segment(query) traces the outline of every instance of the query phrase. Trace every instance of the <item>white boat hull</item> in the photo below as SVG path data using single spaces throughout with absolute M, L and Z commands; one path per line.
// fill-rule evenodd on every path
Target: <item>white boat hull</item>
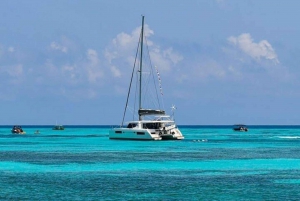
M 160 137 L 158 133 L 154 133 L 152 134 L 150 129 L 140 129 L 122 128 L 115 128 L 109 131 L 109 139 L 128 140 L 160 140 L 163 138 L 161 137 Z
M 184 137 L 180 131 L 179 129 L 175 128 L 172 129 L 167 132 L 163 133 L 160 135 L 162 138 L 162 140 L 180 140 L 184 139 Z
M 109 138 L 111 139 L 126 140 L 181 140 L 185 138 L 183 136 L 179 129 L 175 128 L 165 131 L 161 130 L 149 129 L 125 128 L 115 128 L 109 131 Z

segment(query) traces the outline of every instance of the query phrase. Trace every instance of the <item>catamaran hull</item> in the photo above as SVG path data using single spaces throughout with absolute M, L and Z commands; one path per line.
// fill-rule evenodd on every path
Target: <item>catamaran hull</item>
M 124 140 L 146 140 L 150 141 L 157 140 L 161 140 L 162 138 L 157 134 L 152 134 L 146 129 L 132 129 L 124 128 L 120 128 L 118 129 L 114 129 L 110 130 L 109 135 L 109 139 Z
M 160 131 L 158 132 L 152 129 L 138 129 L 118 128 L 114 128 L 116 129 L 112 129 L 109 133 L 109 138 L 111 139 L 124 140 L 180 140 L 184 139 L 183 135 L 181 133 L 178 129 L 174 129 L 170 130 L 165 133 Z

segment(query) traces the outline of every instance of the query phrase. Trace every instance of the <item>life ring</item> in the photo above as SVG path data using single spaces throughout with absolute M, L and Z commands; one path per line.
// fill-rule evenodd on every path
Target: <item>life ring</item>
M 170 134 L 174 135 L 176 133 L 174 131 Z
M 162 132 L 160 130 L 159 135 L 162 135 Z

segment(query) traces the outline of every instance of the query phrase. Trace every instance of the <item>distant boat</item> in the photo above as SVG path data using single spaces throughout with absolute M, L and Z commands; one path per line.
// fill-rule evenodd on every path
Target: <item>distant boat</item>
M 51 129 L 54 130 L 64 130 L 64 127 L 61 125 L 56 125 Z
M 248 130 L 248 128 L 243 124 L 238 124 L 234 125 L 234 126 L 233 130 L 236 131 L 243 132 L 247 132 Z
M 184 139 L 184 137 L 176 125 L 174 120 L 169 116 L 165 114 L 165 111 L 157 108 L 155 109 L 149 109 L 143 108 L 142 101 L 146 98 L 141 96 L 149 93 L 148 90 L 145 94 L 145 90 L 142 94 L 142 89 L 143 81 L 142 83 L 143 67 L 143 52 L 144 30 L 144 16 L 142 16 L 142 25 L 139 44 L 138 48 L 139 52 L 139 69 L 137 69 L 138 80 L 138 98 L 139 102 L 138 107 L 138 111 L 136 111 L 139 117 L 138 120 L 128 122 L 127 127 L 123 127 L 123 122 L 119 128 L 114 128 L 109 131 L 109 139 L 136 140 L 180 140 Z M 131 86 L 132 78 L 136 69 L 134 67 L 133 70 L 131 80 L 124 113 L 123 120 L 125 115 Z M 152 118 L 152 120 L 144 120 L 145 117 Z M 172 110 L 174 110 L 176 106 L 172 106 Z
M 13 127 L 11 131 L 13 134 L 26 134 L 26 131 L 25 133 L 21 126 L 16 125 L 14 126 Z

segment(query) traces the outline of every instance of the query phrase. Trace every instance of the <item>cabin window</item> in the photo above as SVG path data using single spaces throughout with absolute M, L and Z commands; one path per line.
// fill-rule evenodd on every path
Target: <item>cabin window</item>
M 136 127 L 137 124 L 133 123 L 129 123 L 127 127 L 128 128 L 132 128 Z
M 145 123 L 144 125 L 143 123 L 143 128 L 146 129 L 158 129 L 160 125 L 159 123 Z
M 144 135 L 146 133 L 142 132 L 137 132 L 137 135 Z
M 115 131 L 115 133 L 122 133 L 122 131 Z

